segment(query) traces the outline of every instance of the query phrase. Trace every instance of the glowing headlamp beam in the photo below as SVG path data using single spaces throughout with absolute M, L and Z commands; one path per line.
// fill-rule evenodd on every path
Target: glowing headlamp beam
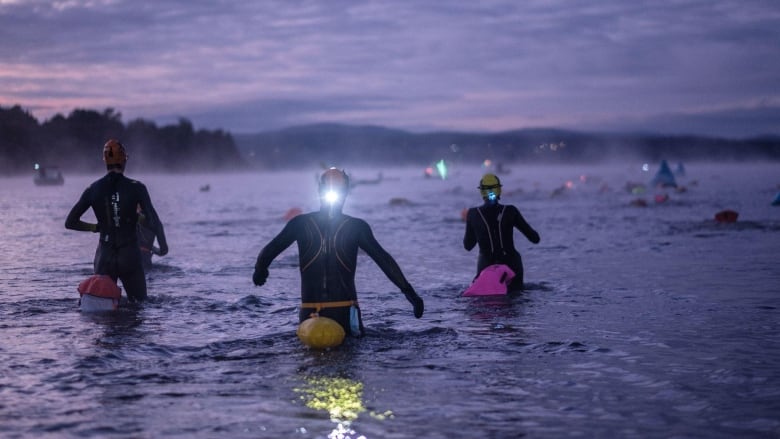
M 330 204 L 333 204 L 337 202 L 341 198 L 340 194 L 336 191 L 332 190 L 329 190 L 324 193 L 323 197 L 326 202 Z

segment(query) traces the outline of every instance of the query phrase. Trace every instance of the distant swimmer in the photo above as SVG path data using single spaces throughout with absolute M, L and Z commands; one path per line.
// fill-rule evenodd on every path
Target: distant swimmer
M 98 249 L 95 259 L 95 274 L 110 276 L 114 281 L 121 280 L 130 302 L 141 302 L 147 298 L 147 290 L 145 276 L 137 234 L 138 210 L 139 205 L 145 215 L 145 224 L 155 232 L 159 245 L 159 252 L 161 256 L 169 253 L 163 226 L 153 206 L 146 188 L 141 182 L 124 177 L 124 172 L 128 156 L 124 147 L 119 141 L 111 139 L 106 142 L 103 148 L 103 158 L 108 172 L 105 176 L 91 184 L 83 193 L 68 215 L 65 224 L 66 229 L 99 233 L 100 237 Z M 82 222 L 81 217 L 91 207 L 97 219 L 97 224 Z
M 485 174 L 480 181 L 479 189 L 484 202 L 482 206 L 469 208 L 466 217 L 466 227 L 463 242 L 464 248 L 469 251 L 479 244 L 479 254 L 477 266 L 477 275 L 490 265 L 499 264 L 505 264 L 516 274 L 510 285 L 510 291 L 523 290 L 523 268 L 521 256 L 514 246 L 513 233 L 513 228 L 517 228 L 530 242 L 536 244 L 540 243 L 540 236 L 527 222 L 516 207 L 512 205 L 503 205 L 499 203 L 502 185 L 498 177 L 493 174 Z
M 302 323 L 313 314 L 333 319 L 341 325 L 347 334 L 360 337 L 365 331 L 359 309 L 355 282 L 358 251 L 360 248 L 373 259 L 384 273 L 404 294 L 406 298 L 413 306 L 415 317 L 420 318 L 424 310 L 424 303 L 406 279 L 397 263 L 376 240 L 368 223 L 364 220 L 343 214 L 342 210 L 349 188 L 349 178 L 345 172 L 330 167 L 319 179 L 320 210 L 295 216 L 285 226 L 281 232 L 266 245 L 258 255 L 253 275 L 253 283 L 259 287 L 265 283 L 269 274 L 268 268 L 273 260 L 293 243 L 297 241 L 301 282 L 301 306 L 298 317 Z

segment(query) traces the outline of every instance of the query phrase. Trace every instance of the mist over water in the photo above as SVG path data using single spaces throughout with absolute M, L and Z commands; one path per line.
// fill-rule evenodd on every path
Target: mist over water
M 502 179 L 505 203 L 516 205 L 543 240 L 534 246 L 516 232 L 515 243 L 523 256 L 527 292 L 491 299 L 459 297 L 475 274 L 477 253 L 463 251 L 461 209 L 480 203 L 477 187 L 483 168 L 454 166 L 448 180 L 426 179 L 419 168 L 347 169 L 354 180 L 383 180 L 354 187 L 344 212 L 366 219 L 427 305 L 424 317 L 415 320 L 411 306 L 366 255 L 360 255 L 356 282 L 369 336 L 324 353 L 307 349 L 296 338 L 299 279 L 295 246 L 274 260 L 266 286 L 254 288 L 250 278 L 257 253 L 284 225 L 284 213 L 296 207 L 306 211 L 318 208 L 315 179 L 320 170 L 214 175 L 137 175 L 131 165 L 127 175 L 145 182 L 166 228 L 171 251 L 147 275 L 151 300 L 139 308 L 125 307 L 109 316 L 78 313 L 76 285 L 91 273 L 97 235 L 64 230 L 64 218 L 85 187 L 101 175 L 69 176 L 62 187 L 34 187 L 31 178 L 0 178 L 0 225 L 2 231 L 0 290 L 0 434 L 6 437 L 301 437 L 403 438 L 530 437 L 777 437 L 780 433 L 780 332 L 777 256 L 780 252 L 780 207 L 770 205 L 780 186 L 779 164 L 686 164 L 686 175 L 677 179 L 686 191 L 648 189 L 629 192 L 626 183 L 649 183 L 658 165 L 643 173 L 640 162 L 592 166 L 511 166 Z M 736 224 L 717 224 L 712 217 L 724 208 L 740 212 Z

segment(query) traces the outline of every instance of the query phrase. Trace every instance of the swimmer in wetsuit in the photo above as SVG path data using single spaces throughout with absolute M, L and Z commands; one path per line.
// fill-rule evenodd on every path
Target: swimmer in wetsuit
M 66 229 L 81 231 L 100 232 L 100 238 L 94 265 L 95 274 L 108 275 L 115 281 L 121 280 L 130 302 L 141 302 L 147 298 L 146 282 L 136 230 L 138 219 L 137 206 L 141 207 L 146 215 L 146 224 L 154 230 L 160 247 L 160 255 L 167 254 L 168 248 L 163 227 L 151 202 L 147 189 L 141 182 L 127 178 L 123 174 L 128 157 L 124 147 L 120 142 L 110 139 L 103 147 L 103 157 L 108 171 L 105 176 L 91 184 L 84 192 L 68 214 L 65 224 Z M 83 222 L 80 217 L 91 207 L 97 219 L 97 224 Z
M 298 246 L 302 305 L 298 316 L 302 323 L 313 313 L 335 320 L 343 327 L 346 333 L 355 336 L 363 336 L 364 330 L 357 303 L 357 295 L 355 283 L 358 249 L 365 251 L 377 264 L 384 273 L 404 294 L 414 308 L 414 316 L 420 319 L 424 310 L 424 303 L 404 276 L 395 260 L 382 247 L 376 240 L 368 223 L 361 219 L 342 214 L 342 209 L 349 187 L 349 177 L 342 171 L 331 168 L 320 177 L 319 187 L 321 210 L 299 215 L 290 220 L 279 234 L 263 248 L 258 256 L 253 276 L 254 285 L 260 286 L 264 284 L 269 274 L 268 269 L 273 259 L 296 241 Z M 356 312 L 351 312 L 353 305 Z
M 484 202 L 482 206 L 470 208 L 466 216 L 466 228 L 463 243 L 465 249 L 469 251 L 479 244 L 479 254 L 477 266 L 477 276 L 486 267 L 495 264 L 503 264 L 509 266 L 516 274 L 509 287 L 509 291 L 519 291 L 523 289 L 523 268 L 521 256 L 514 246 L 513 235 L 513 228 L 519 229 L 529 241 L 535 244 L 540 243 L 540 236 L 526 221 L 517 208 L 512 205 L 503 205 L 499 203 L 502 186 L 498 177 L 493 174 L 485 174 L 480 181 L 479 188 Z

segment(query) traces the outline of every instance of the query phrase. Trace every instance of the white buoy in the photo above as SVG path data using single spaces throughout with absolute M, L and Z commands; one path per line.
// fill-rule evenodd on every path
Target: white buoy
M 119 300 L 115 299 L 94 296 L 89 294 L 84 294 L 80 297 L 79 308 L 81 312 L 98 312 L 113 311 L 118 308 Z

